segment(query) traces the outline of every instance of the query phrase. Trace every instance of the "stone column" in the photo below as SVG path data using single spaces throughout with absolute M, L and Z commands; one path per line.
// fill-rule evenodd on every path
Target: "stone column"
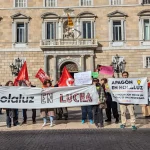
M 81 55 L 81 71 L 85 72 L 84 71 L 85 69 L 84 59 L 84 55 Z
M 91 66 L 91 70 L 93 73 L 94 69 L 94 55 L 90 55 L 91 63 L 90 61 Z
M 57 70 L 57 63 L 56 65 L 57 61 L 57 55 L 52 56 L 54 57 L 54 62 L 53 75 L 53 81 L 54 79 L 53 83 L 55 84 L 56 82 Z
M 44 55 L 44 70 L 47 74 L 48 73 L 47 69 L 48 67 L 47 63 L 47 59 L 48 55 Z

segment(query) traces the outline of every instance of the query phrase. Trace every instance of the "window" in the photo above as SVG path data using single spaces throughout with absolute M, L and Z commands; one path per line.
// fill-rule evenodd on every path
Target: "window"
M 92 0 L 80 0 L 80 5 L 83 6 L 91 6 L 92 4 Z
M 113 41 L 122 41 L 123 39 L 123 29 L 122 22 L 120 21 L 113 21 Z
M 150 57 L 146 57 L 146 67 L 150 67 Z
M 142 4 L 150 4 L 150 0 L 142 0 Z
M 82 28 L 83 34 L 82 32 L 83 35 L 84 40 L 85 39 L 89 39 L 94 38 L 94 22 L 92 21 L 83 21 Z
M 45 0 L 45 7 L 56 7 L 56 0 Z
M 17 23 L 16 26 L 17 30 L 15 31 L 17 32 L 16 37 L 16 42 L 19 43 L 27 43 L 27 34 L 28 36 L 27 31 L 27 23 Z
M 145 19 L 144 22 L 144 40 L 150 40 L 150 19 Z
M 56 22 L 45 22 L 46 32 L 45 30 L 45 35 L 46 37 L 44 38 L 49 39 L 56 39 Z
M 150 68 L 150 56 L 144 56 L 143 59 L 144 57 L 143 62 L 143 68 Z
M 121 5 L 123 0 L 110 0 L 110 5 Z
M 15 0 L 15 7 L 20 7 L 18 8 L 23 7 L 27 7 L 27 0 Z

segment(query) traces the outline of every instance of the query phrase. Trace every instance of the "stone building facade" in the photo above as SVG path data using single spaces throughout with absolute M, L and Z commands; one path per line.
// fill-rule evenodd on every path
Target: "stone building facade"
M 15 59 L 20 58 L 27 61 L 29 76 L 30 80 L 35 84 L 40 86 L 41 83 L 34 76 L 41 67 L 53 78 L 54 82 L 60 77 L 62 69 L 66 65 L 71 73 L 82 71 L 94 70 L 97 64 L 106 65 L 110 65 L 116 53 L 120 56 L 120 60 L 123 59 L 127 62 L 125 70 L 129 71 L 131 77 L 143 77 L 147 76 L 149 79 L 150 73 L 150 0 L 72 0 L 70 3 L 70 0 L 1 0 L 0 7 L 0 82 L 4 85 L 9 80 L 13 80 L 14 78 L 11 73 L 10 65 Z M 74 33 L 74 39 L 65 37 L 68 16 L 63 10 L 68 7 L 75 11 L 70 11 L 69 14 L 72 19 L 74 26 L 73 35 Z

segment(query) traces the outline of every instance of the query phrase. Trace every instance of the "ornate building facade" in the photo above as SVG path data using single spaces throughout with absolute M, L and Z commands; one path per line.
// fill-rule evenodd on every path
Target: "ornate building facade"
M 40 86 L 40 82 L 34 76 L 41 67 L 53 78 L 54 82 L 60 77 L 63 67 L 67 66 L 72 75 L 76 72 L 83 71 L 94 70 L 97 64 L 104 65 L 110 65 L 116 53 L 120 56 L 120 60 L 125 59 L 127 63 L 125 70 L 129 71 L 131 77 L 143 77 L 147 76 L 149 79 L 150 73 L 150 0 L 72 0 L 71 2 L 68 0 L 1 0 L 0 7 L 0 80 L 3 85 L 8 80 L 15 78 L 11 74 L 10 65 L 15 59 L 20 58 L 27 61 L 29 75 L 31 82 Z M 65 12 L 66 8 L 70 8 L 72 10 L 69 14 L 73 22 L 74 27 L 72 32 L 71 39 L 66 31 L 68 20 L 67 12 Z

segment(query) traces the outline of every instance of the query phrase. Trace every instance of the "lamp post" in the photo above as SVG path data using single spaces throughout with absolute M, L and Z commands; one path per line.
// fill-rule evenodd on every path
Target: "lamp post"
M 10 66 L 10 70 L 11 68 L 12 75 L 17 76 L 18 76 L 18 74 L 22 66 L 22 61 L 19 57 L 18 59 L 15 59 L 15 63 L 13 65 L 13 62 Z
M 113 65 L 114 71 L 115 72 L 117 73 L 117 77 L 119 78 L 119 74 L 123 72 L 125 69 L 126 61 L 124 60 L 120 61 L 120 58 L 118 54 L 117 53 L 113 60 L 111 64 L 112 67 Z

